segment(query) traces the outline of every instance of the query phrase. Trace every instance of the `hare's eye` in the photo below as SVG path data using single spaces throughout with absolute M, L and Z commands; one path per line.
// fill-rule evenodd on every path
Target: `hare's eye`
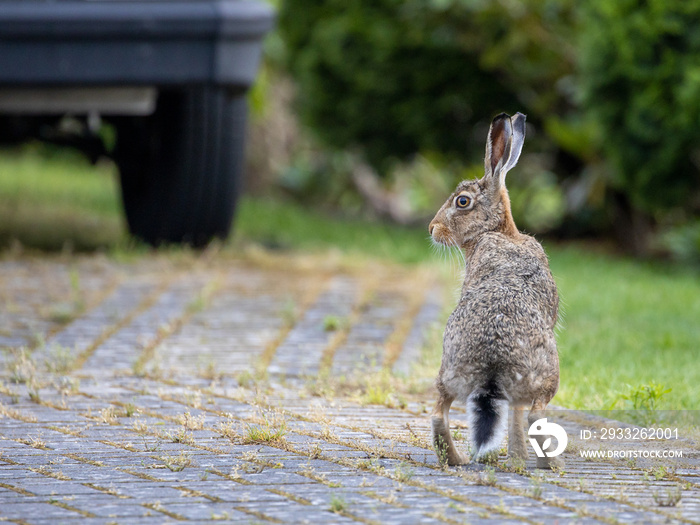
M 471 205 L 472 201 L 472 200 L 469 196 L 465 195 L 458 195 L 455 200 L 455 204 L 457 208 L 463 208 L 461 209 L 467 208 Z

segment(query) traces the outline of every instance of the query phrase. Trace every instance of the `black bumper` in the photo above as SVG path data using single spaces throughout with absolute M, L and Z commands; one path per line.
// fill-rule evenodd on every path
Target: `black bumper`
M 81 86 L 90 85 L 129 86 L 140 85 L 169 86 L 207 84 L 228 86 L 244 90 L 253 82 L 260 59 L 262 37 L 273 25 L 273 11 L 263 3 L 244 0 L 164 1 L 117 1 L 96 2 L 74 1 L 43 2 L 39 1 L 0 2 L 0 86 Z

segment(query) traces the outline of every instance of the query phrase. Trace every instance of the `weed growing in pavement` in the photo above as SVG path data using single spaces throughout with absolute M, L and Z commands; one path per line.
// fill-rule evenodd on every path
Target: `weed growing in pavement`
M 55 323 L 63 325 L 71 322 L 76 318 L 79 313 L 75 310 L 74 305 L 67 303 L 59 303 L 52 306 L 46 314 L 49 320 Z
M 667 488 L 664 495 L 659 492 L 654 492 L 653 497 L 654 501 L 658 506 L 665 507 L 676 507 L 681 500 L 682 494 L 681 487 L 677 484 L 672 488 Z
M 196 416 L 192 416 L 188 410 L 178 418 L 181 425 L 187 430 L 199 430 L 204 427 L 205 419 L 205 415 L 203 414 Z
M 24 346 L 19 348 L 9 348 L 9 358 L 7 364 L 7 368 L 10 374 L 10 380 L 14 383 L 20 384 L 34 382 L 37 372 L 36 366 L 31 356 L 31 352 Z
M 309 458 L 313 459 L 317 459 L 321 457 L 323 453 L 323 451 L 319 444 L 314 444 L 309 450 L 308 454 Z
M 51 344 L 47 349 L 48 355 L 45 360 L 44 364 L 48 372 L 59 375 L 65 375 L 72 369 L 76 360 L 73 349 L 56 344 Z
M 236 380 L 239 386 L 243 388 L 252 388 L 255 384 L 255 378 L 252 372 L 248 370 L 245 370 L 236 376 Z
M 279 442 L 284 440 L 284 437 L 287 433 L 287 424 L 283 417 L 270 411 L 264 411 L 261 418 L 255 424 L 248 424 L 244 435 L 242 436 L 244 444 Z
M 79 271 L 75 268 L 71 268 L 70 273 L 71 297 L 74 309 L 77 315 L 85 311 L 85 300 L 80 281 Z
M 10 404 L 18 404 L 20 396 L 16 391 L 6 385 L 4 381 L 0 381 L 0 393 L 10 398 Z
M 371 471 L 375 471 L 377 468 L 376 460 L 372 458 L 366 458 L 364 459 L 358 459 L 356 463 L 356 468 Z
M 583 477 L 580 477 L 578 481 L 578 490 L 581 492 L 586 492 L 587 490 L 587 484 Z
M 99 419 L 102 423 L 104 423 L 112 425 L 117 423 L 117 418 L 118 414 L 114 407 L 111 406 L 101 409 Z
M 199 360 L 197 366 L 197 373 L 198 377 L 212 381 L 220 381 L 223 376 L 216 363 L 211 357 Z
M 145 365 L 143 361 L 137 358 L 132 364 L 131 370 L 134 376 L 141 378 L 146 377 L 147 373 Z
M 265 466 L 261 464 L 257 464 L 252 462 L 246 462 L 239 466 L 235 469 L 241 468 L 246 474 L 258 474 L 264 471 Z
M 179 472 L 183 470 L 192 464 L 191 454 L 187 452 L 183 451 L 177 456 L 173 456 L 169 455 L 159 458 L 165 465 L 168 469 L 174 472 Z
M 392 376 L 390 370 L 384 369 L 379 372 L 364 376 L 360 383 L 360 387 L 363 392 L 360 397 L 360 402 L 365 405 L 370 404 L 382 405 L 391 408 L 400 408 L 402 409 L 406 407 L 406 401 L 398 392 L 398 380 Z
M 229 417 L 229 419 L 225 421 L 219 421 L 215 429 L 214 430 L 222 436 L 227 438 L 232 441 L 236 441 L 240 439 L 240 435 L 234 426 L 234 420 Z
M 478 462 L 488 466 L 494 467 L 498 466 L 499 453 L 496 449 L 492 451 L 487 453 L 477 458 Z
M 324 484 L 325 485 L 332 488 L 336 488 L 341 486 L 340 483 L 328 481 L 326 473 L 316 473 L 313 467 L 309 464 L 305 464 L 297 473 L 304 476 Z
M 347 510 L 347 503 L 343 497 L 333 494 L 330 500 L 330 510 L 335 513 L 341 513 Z
M 528 475 L 528 470 L 527 472 L 525 461 L 522 459 L 514 457 L 510 457 L 501 465 L 500 465 L 503 470 L 507 472 L 510 472 L 522 475 Z
M 154 452 L 158 451 L 161 447 L 162 443 L 158 438 L 153 442 L 149 443 L 146 438 L 146 436 L 142 436 L 144 443 L 144 450 L 148 452 Z
M 168 433 L 167 437 L 171 442 L 176 443 L 181 443 L 190 445 L 194 445 L 196 442 L 191 432 L 186 431 L 184 428 L 175 433 Z
M 461 513 L 466 513 L 467 509 L 464 507 L 459 505 L 454 502 L 449 502 L 451 503 L 448 503 L 447 507 Z
M 477 474 L 476 482 L 478 485 L 489 486 L 494 486 L 497 484 L 497 480 L 495 472 L 495 468 L 491 466 L 486 466 L 483 471 Z
M 320 432 L 320 436 L 326 441 L 335 442 L 339 441 L 337 436 L 330 427 L 329 424 L 323 424 L 321 431 Z
M 414 476 L 415 472 L 413 468 L 407 463 L 402 461 L 396 467 L 394 473 L 394 479 L 398 481 L 403 483 L 407 482 Z
M 28 383 L 28 394 L 31 401 L 35 403 L 39 404 L 41 403 L 40 390 L 40 386 L 33 381 Z
M 135 420 L 132 425 L 132 430 L 136 433 L 143 436 L 147 434 L 149 431 L 147 424 L 143 421 L 139 420 Z
M 42 449 L 46 447 L 46 443 L 45 442 L 42 438 L 38 437 L 33 437 L 29 440 L 28 444 L 33 447 L 36 448 Z
M 202 394 L 198 389 L 193 391 L 187 391 L 185 394 L 185 403 L 190 406 L 196 409 L 200 409 L 203 405 L 202 400 Z
M 544 477 L 541 475 L 537 475 L 530 478 L 530 484 L 529 495 L 535 499 L 539 500 L 542 498 L 543 490 L 542 482 Z
M 54 385 L 56 388 L 58 393 L 63 397 L 70 395 L 74 395 L 79 393 L 80 385 L 80 380 L 77 378 L 62 376 L 55 381 Z
M 609 404 L 608 409 L 613 410 L 621 401 L 626 412 L 625 416 L 635 423 L 643 425 L 652 425 L 658 423 L 658 415 L 657 411 L 664 397 L 672 391 L 672 388 L 667 388 L 662 384 L 652 381 L 647 384 L 643 384 L 633 387 L 629 384 L 625 385 L 625 391 L 617 393 L 613 401 Z
M 299 314 L 299 309 L 296 303 L 293 299 L 289 298 L 284 302 L 280 313 L 285 327 L 290 328 L 295 325 L 298 320 Z
M 79 273 L 74 267 L 70 272 L 70 282 L 71 290 L 69 300 L 52 305 L 44 315 L 51 321 L 60 324 L 67 324 L 71 322 L 84 312 L 86 307 L 84 295 L 81 289 Z
M 672 479 L 675 475 L 675 467 L 668 467 L 661 465 L 649 470 L 649 472 L 653 475 L 655 480 L 658 481 L 665 479 Z
M 434 444 L 435 451 L 438 457 L 438 462 L 443 468 L 447 468 L 448 464 L 447 444 L 444 441 L 442 436 L 438 435 Z
M 346 318 L 334 315 L 327 315 L 323 320 L 323 327 L 324 331 L 330 332 L 339 330 L 346 327 L 348 325 L 348 321 Z
M 392 403 L 391 397 L 392 393 L 391 390 L 386 388 L 382 385 L 368 385 L 362 399 L 363 404 L 387 405 Z
M 17 410 L 15 410 L 1 403 L 0 404 L 0 415 L 12 418 L 13 419 L 30 423 L 34 423 L 38 420 L 36 417 L 30 414 L 25 414 Z

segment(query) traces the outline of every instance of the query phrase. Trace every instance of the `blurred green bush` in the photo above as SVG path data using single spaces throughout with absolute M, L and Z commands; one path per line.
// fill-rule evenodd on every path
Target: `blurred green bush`
M 700 3 L 696 0 L 624 0 L 612 2 L 604 0 L 592 0 L 581 3 L 579 62 L 582 113 L 596 126 L 597 145 L 609 163 L 609 182 L 613 189 L 624 197 L 624 205 L 649 222 L 669 211 L 692 213 L 700 208 L 700 179 L 698 171 L 700 160 Z
M 591 0 L 582 3 L 582 13 L 580 57 L 580 80 L 583 108 L 597 124 L 601 148 L 614 167 L 612 184 L 628 195 L 634 206 L 651 212 L 685 204 L 697 194 L 700 184 L 696 162 L 700 161 L 700 2 L 685 0 L 627 0 L 612 2 L 604 0 Z
M 352 202 L 352 167 L 343 151 L 352 151 L 352 159 L 363 158 L 385 180 L 385 186 L 418 217 L 432 215 L 457 180 L 480 175 L 486 131 L 494 113 L 524 111 L 540 133 L 530 135 L 528 151 L 546 152 L 545 156 L 523 159 L 523 173 L 509 183 L 517 222 L 530 232 L 550 231 L 561 224 L 566 206 L 552 166 L 560 149 L 548 135 L 550 129 L 558 133 L 564 125 L 547 126 L 553 115 L 567 113 L 571 93 L 574 49 L 568 37 L 574 24 L 571 1 L 533 0 L 517 3 L 429 0 L 348 0 L 288 0 L 280 4 L 279 39 L 270 45 L 272 60 L 290 72 L 296 83 L 295 108 L 303 123 L 327 149 L 326 156 L 342 158 L 323 161 L 321 154 L 299 155 L 283 175 L 282 186 L 308 201 L 326 197 L 334 202 Z M 447 184 L 425 182 L 427 176 L 445 179 Z M 327 170 L 332 165 L 343 167 L 339 170 Z M 544 166 L 545 174 L 535 173 Z
M 686 264 L 700 268 L 700 219 L 693 219 L 684 224 L 671 229 L 663 235 L 661 241 L 665 247 L 669 249 L 674 258 Z
M 566 1 L 493 2 L 470 0 L 287 0 L 281 4 L 279 29 L 286 46 L 282 61 L 298 84 L 297 108 L 302 119 L 324 143 L 337 148 L 360 148 L 371 165 L 381 174 L 386 174 L 396 159 L 403 160 L 419 152 L 438 151 L 445 155 L 472 161 L 483 155 L 484 129 L 494 114 L 503 111 L 526 111 L 531 118 L 542 119 L 565 104 L 557 81 L 572 71 L 572 48 L 566 27 L 571 25 L 570 3 Z M 475 126 L 478 132 L 473 140 Z
M 379 175 L 391 180 L 412 158 L 440 158 L 434 166 L 469 166 L 480 163 L 488 123 L 495 113 L 522 111 L 528 115 L 530 135 L 520 178 L 510 181 L 515 217 L 533 232 L 557 229 L 561 235 L 584 235 L 614 232 L 625 247 L 642 255 L 650 248 L 650 236 L 659 224 L 676 228 L 700 213 L 700 10 L 700 0 L 591 0 L 583 3 L 570 0 L 286 0 L 280 3 L 278 63 L 291 74 L 297 85 L 296 108 L 302 121 L 330 151 L 344 149 L 361 155 Z M 465 169 L 456 169 L 451 177 L 463 176 Z

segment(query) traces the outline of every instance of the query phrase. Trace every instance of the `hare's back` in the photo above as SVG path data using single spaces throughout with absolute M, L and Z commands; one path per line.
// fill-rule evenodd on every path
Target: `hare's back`
M 463 292 L 469 291 L 472 300 L 495 309 L 513 309 L 521 311 L 541 311 L 545 317 L 555 316 L 558 305 L 558 296 L 556 286 L 551 274 L 546 255 L 540 244 L 531 237 L 523 235 L 519 242 L 514 242 L 504 235 L 495 233 L 482 236 L 469 261 Z
M 510 354 L 516 350 L 550 345 L 553 340 L 552 330 L 557 319 L 558 298 L 555 284 L 551 276 L 543 251 L 536 241 L 531 240 L 541 252 L 543 259 L 532 247 L 496 239 L 485 239 L 484 246 L 477 246 L 470 259 L 461 299 L 450 319 L 446 331 L 446 352 L 462 354 L 481 354 L 485 352 L 494 357 L 501 353 Z

